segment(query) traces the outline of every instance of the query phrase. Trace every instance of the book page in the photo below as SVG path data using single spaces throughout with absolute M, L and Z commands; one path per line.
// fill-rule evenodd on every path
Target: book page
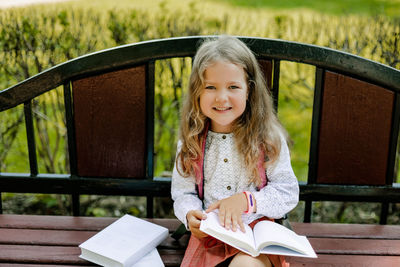
M 245 224 L 245 234 L 239 228 L 235 232 L 231 230 L 228 230 L 222 226 L 219 221 L 218 214 L 215 212 L 211 212 L 206 214 L 208 219 L 201 221 L 200 230 L 226 243 L 247 253 L 251 254 L 255 254 L 255 245 L 254 241 L 253 232 L 249 226 Z
M 151 252 L 146 255 L 132 266 L 133 267 L 163 267 L 165 266 L 156 248 L 154 248 Z
M 254 228 L 254 236 L 257 249 L 261 251 L 261 253 L 269 254 L 286 255 L 308 257 L 317 257 L 307 238 L 304 236 L 297 235 L 296 233 L 285 227 L 279 224 L 269 221 L 260 221 Z M 280 247 L 284 247 L 286 249 L 279 250 Z M 292 249 L 292 252 L 288 251 Z M 271 246 L 271 249 L 268 247 Z

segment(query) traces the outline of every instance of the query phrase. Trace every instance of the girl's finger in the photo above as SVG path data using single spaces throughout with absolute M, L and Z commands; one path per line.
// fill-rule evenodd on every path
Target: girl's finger
M 218 208 L 219 208 L 220 202 L 221 201 L 216 201 L 218 202 L 215 202 L 209 206 L 206 210 L 207 213 Z
M 219 217 L 220 224 L 223 226 L 225 226 L 225 210 L 223 209 L 219 209 L 218 215 Z
M 208 236 L 209 235 L 203 232 L 198 229 L 197 229 L 193 231 L 192 230 L 192 234 L 198 238 L 200 239 L 204 238 Z
M 231 222 L 232 219 L 230 211 L 229 213 L 228 211 L 225 215 L 225 227 L 228 231 L 229 230 L 232 224 L 232 220 Z
M 195 217 L 200 220 L 206 219 L 206 216 L 202 211 L 198 210 L 194 213 L 194 217 Z
M 192 226 L 196 228 L 199 228 L 200 226 L 200 221 L 198 220 L 193 220 L 192 222 Z
M 243 233 L 245 233 L 245 229 L 244 224 L 241 217 L 239 217 L 238 222 L 240 228 Z
M 238 222 L 236 214 L 232 214 L 232 229 L 235 233 L 236 231 Z

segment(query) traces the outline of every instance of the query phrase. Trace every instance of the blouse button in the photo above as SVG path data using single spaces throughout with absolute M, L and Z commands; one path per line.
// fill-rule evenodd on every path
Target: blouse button
M 229 161 L 228 160 L 226 157 L 224 160 L 225 163 Z
M 226 136 L 224 135 L 221 137 L 224 139 L 226 139 Z
M 231 190 L 231 186 L 227 186 L 227 190 Z

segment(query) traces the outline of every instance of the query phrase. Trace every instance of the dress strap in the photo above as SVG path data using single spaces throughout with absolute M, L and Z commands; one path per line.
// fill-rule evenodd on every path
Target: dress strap
M 204 163 L 205 149 L 207 136 L 210 123 L 211 122 L 207 121 L 204 130 L 201 140 L 201 154 L 199 158 L 197 163 L 198 167 L 196 171 L 196 188 L 200 201 L 204 199 L 204 172 Z
M 257 165 L 259 175 L 261 179 L 261 184 L 258 188 L 258 190 L 259 190 L 267 185 L 268 181 L 266 173 L 266 170 L 264 166 L 265 158 L 265 153 L 263 149 L 259 150 L 261 151 L 259 159 Z

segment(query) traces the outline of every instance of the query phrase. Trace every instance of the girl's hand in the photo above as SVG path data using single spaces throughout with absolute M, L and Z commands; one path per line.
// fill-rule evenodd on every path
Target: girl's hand
M 198 210 L 192 210 L 187 213 L 186 218 L 188 223 L 189 229 L 193 235 L 199 239 L 205 238 L 209 235 L 203 232 L 198 228 L 200 227 L 201 220 L 206 219 L 207 217 L 202 211 Z
M 247 199 L 245 193 L 238 193 L 234 195 L 216 202 L 210 205 L 206 211 L 207 213 L 215 209 L 219 209 L 219 216 L 220 224 L 229 230 L 231 228 L 235 232 L 238 224 L 242 232 L 246 232 L 244 226 L 242 219 L 242 215 L 247 209 Z

